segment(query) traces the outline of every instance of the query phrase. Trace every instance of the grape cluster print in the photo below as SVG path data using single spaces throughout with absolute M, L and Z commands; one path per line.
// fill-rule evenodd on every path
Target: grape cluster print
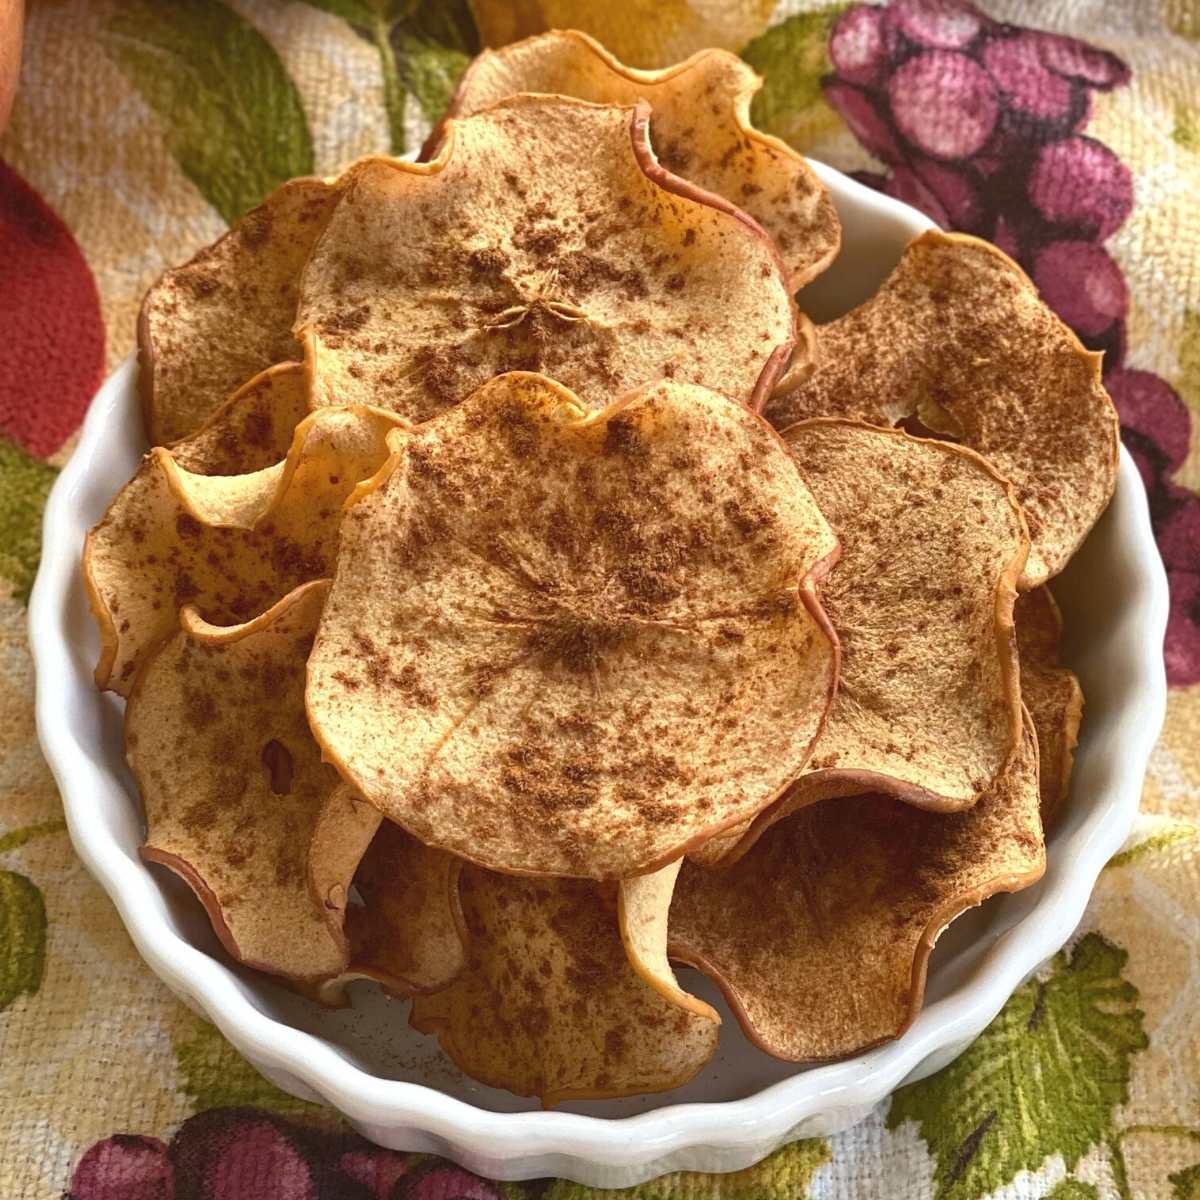
M 1200 497 L 1171 480 L 1187 452 L 1190 414 L 1177 393 L 1161 377 L 1125 366 L 1128 290 L 1121 271 L 1103 244 L 1127 219 L 1135 203 L 1132 173 L 1105 145 L 1085 134 L 1095 94 L 1127 85 L 1131 74 L 1119 57 L 1077 39 L 995 21 L 965 0 L 893 0 L 884 6 L 855 4 L 832 27 L 828 50 L 834 73 L 822 80 L 823 92 L 865 149 L 889 168 L 885 173 L 860 172 L 861 180 L 923 211 L 941 226 L 991 239 L 1024 267 L 1045 299 L 1090 348 L 1105 351 L 1105 383 L 1121 415 L 1124 441 L 1138 463 L 1150 497 L 1152 521 L 1171 585 L 1172 603 L 1166 648 L 1168 679 L 1174 686 L 1200 682 Z
M 384 1150 L 353 1134 L 316 1129 L 258 1109 L 221 1108 L 201 1113 L 186 1121 L 168 1144 L 152 1136 L 114 1135 L 94 1144 L 79 1161 L 66 1194 L 68 1200 L 247 1200 L 252 1197 L 274 1200 L 501 1200 L 501 1187 L 442 1160 Z

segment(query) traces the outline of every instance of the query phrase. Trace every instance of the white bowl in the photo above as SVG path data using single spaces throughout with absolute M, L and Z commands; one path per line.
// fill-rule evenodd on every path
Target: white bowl
M 79 566 L 84 535 L 135 468 L 144 446 L 131 359 L 102 386 L 84 424 L 80 444 L 53 489 L 46 511 L 43 561 L 31 601 L 30 628 L 37 673 L 36 721 L 44 752 L 60 786 L 73 845 L 116 905 L 136 946 L 153 970 L 188 1004 L 207 1015 L 246 1058 L 281 1089 L 338 1108 L 367 1138 L 390 1148 L 440 1153 L 488 1177 L 514 1180 L 557 1175 L 594 1186 L 624 1186 L 676 1169 L 721 1172 L 747 1167 L 790 1139 L 839 1131 L 855 1123 L 897 1086 L 943 1068 L 977 1036 L 1021 983 L 1071 937 L 1102 866 L 1126 837 L 1137 809 L 1146 762 L 1165 713 L 1163 640 L 1168 596 L 1138 472 L 1123 450 L 1114 502 L 1054 588 L 1064 610 L 1068 634 L 1066 659 L 1080 675 L 1088 703 L 1070 803 L 1050 839 L 1049 866 L 1040 884 L 1014 896 L 997 897 L 953 925 L 932 956 L 925 1009 L 901 1039 L 845 1062 L 803 1070 L 771 1059 L 747 1043 L 714 987 L 693 976 L 686 982 L 725 1012 L 720 1054 L 699 1079 L 673 1093 L 620 1101 L 569 1104 L 551 1113 L 463 1078 L 428 1039 L 408 1029 L 401 1005 L 360 984 L 353 1010 L 327 1013 L 225 957 L 192 895 L 174 876 L 139 860 L 142 822 L 137 794 L 122 757 L 122 704 L 91 683 L 98 638 L 85 601 Z M 917 212 L 818 165 L 841 214 L 846 244 L 837 262 L 801 299 L 815 317 L 828 318 L 869 296 L 890 269 L 908 240 L 930 223 Z

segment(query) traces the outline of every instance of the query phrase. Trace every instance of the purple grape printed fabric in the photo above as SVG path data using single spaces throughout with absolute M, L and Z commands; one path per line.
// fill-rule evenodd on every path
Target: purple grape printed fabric
M 559 1178 L 501 1184 L 431 1155 L 387 1152 L 362 1139 L 333 1112 L 278 1091 L 159 983 L 135 952 L 111 904 L 70 849 L 55 788 L 36 744 L 25 610 L 39 555 L 41 509 L 99 381 L 131 351 L 140 296 L 166 266 L 183 261 L 287 177 L 333 173 L 359 155 L 420 147 L 474 53 L 552 27 L 581 27 L 635 67 L 661 67 L 713 44 L 742 55 L 765 79 L 752 111 L 756 125 L 953 228 L 993 241 L 1013 257 L 1087 346 L 1104 351 L 1104 377 L 1146 488 L 1172 595 L 1165 659 L 1171 690 L 1165 732 L 1152 759 L 1135 834 L 1104 871 L 1081 925 L 1063 950 L 1017 991 L 977 1042 L 938 1075 L 899 1090 L 849 1132 L 799 1141 L 735 1176 L 674 1174 L 613 1195 L 634 1200 L 1200 1200 L 1200 0 L 641 0 L 627 4 L 561 0 L 29 0 L 20 85 L 9 126 L 0 136 L 0 310 L 8 351 L 0 359 L 0 1200 L 600 1200 L 603 1194 Z

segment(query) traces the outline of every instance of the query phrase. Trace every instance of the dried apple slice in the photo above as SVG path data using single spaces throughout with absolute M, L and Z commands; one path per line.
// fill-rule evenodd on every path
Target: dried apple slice
M 262 470 L 282 460 L 291 446 L 296 427 L 308 414 L 306 377 L 302 363 L 283 363 L 263 371 L 235 392 L 200 429 L 168 447 L 178 467 L 195 474 L 212 475 L 242 475 Z
M 205 907 L 219 939 L 230 954 L 243 963 L 292 979 L 311 980 L 344 969 L 347 950 L 340 909 L 321 904 L 308 885 L 315 831 L 328 810 L 342 807 L 344 788 L 335 771 L 324 763 L 307 726 L 303 702 L 305 663 L 329 583 L 318 580 L 296 590 L 254 620 L 234 627 L 209 626 L 189 607 L 182 612 L 182 629 L 162 643 L 147 661 L 128 699 L 125 728 L 128 761 L 141 789 L 148 831 L 142 857 L 169 867 L 187 881 Z M 339 885 L 345 891 L 367 840 L 342 828 Z
M 967 811 L 947 814 L 923 811 L 884 795 L 870 794 L 805 807 L 772 827 L 744 857 L 726 869 L 710 870 L 687 863 L 679 878 L 669 920 L 671 956 L 705 971 L 720 985 L 748 1036 L 766 1052 L 788 1061 L 817 1062 L 852 1055 L 901 1035 L 921 1008 L 928 957 L 941 931 L 960 914 L 995 893 L 1016 891 L 1035 882 L 1044 871 L 1045 856 L 1039 812 L 1036 738 L 1027 717 L 1020 750 L 992 789 Z
M 353 499 L 345 520 L 333 589 L 309 666 L 308 708 L 314 732 L 339 770 L 372 804 L 424 842 L 496 870 L 614 879 L 655 869 L 710 835 L 770 804 L 801 770 L 828 706 L 836 673 L 836 645 L 814 596 L 814 583 L 836 553 L 836 542 L 785 447 L 765 422 L 741 406 L 695 385 L 661 383 L 592 414 L 574 394 L 540 375 L 504 375 L 430 423 L 389 434 L 393 458 Z
M 826 269 L 840 245 L 840 224 L 830 195 L 803 157 L 783 142 L 752 127 L 749 105 L 764 82 L 746 62 L 725 50 L 707 49 L 662 70 L 644 71 L 627 67 L 589 36 L 577 31 L 553 31 L 478 55 L 464 74 L 446 116 L 467 117 L 519 92 L 559 94 L 602 104 L 632 104 L 645 99 L 652 107 L 651 138 L 658 160 L 669 170 L 741 208 L 761 224 L 779 248 L 794 291 Z M 442 131 L 437 130 L 427 145 L 436 145 Z
M 318 996 L 325 1004 L 345 1004 L 345 985 L 360 978 L 378 982 L 393 996 L 407 996 L 437 991 L 451 983 L 466 965 L 466 932 L 459 893 L 460 859 L 425 846 L 360 800 L 363 827 L 373 819 L 378 831 L 352 878 L 362 902 L 348 909 L 345 927 L 350 946 L 349 963 L 345 973 L 323 983 Z M 322 860 L 314 850 L 314 866 Z
M 392 414 L 362 408 L 314 413 L 298 426 L 286 460 L 264 470 L 241 476 L 200 476 L 181 469 L 167 449 L 155 448 L 86 539 L 83 568 L 89 601 L 100 629 L 102 646 L 96 673 L 96 685 L 127 695 L 139 663 L 150 647 L 177 627 L 177 611 L 189 602 L 210 622 L 244 622 L 302 583 L 329 575 L 334 559 L 343 503 L 358 481 L 370 476 L 387 457 L 385 434 L 398 423 Z
M 817 366 L 797 387 L 769 400 L 766 414 L 779 429 L 810 416 L 851 416 L 879 425 L 916 419 L 929 429 L 981 452 L 1014 484 L 1029 527 L 1032 545 L 1020 584 L 1030 589 L 1060 571 L 1107 505 L 1115 485 L 1118 448 L 1117 414 L 1100 380 L 1100 355 L 1086 351 L 1073 333 L 1039 298 L 1035 287 L 1015 263 L 992 245 L 964 235 L 929 232 L 913 241 L 880 291 L 863 305 L 818 330 Z
M 1069 791 L 1075 749 L 1084 708 L 1084 698 L 1079 681 L 1073 672 L 1059 663 L 1062 631 L 1061 613 L 1049 589 L 1041 587 L 1019 596 L 1015 609 L 1017 643 L 1019 648 L 1022 697 L 1036 728 L 1039 750 L 1042 823 L 1048 828 L 1056 818 Z
M 284 184 L 243 217 L 227 234 L 183 265 L 170 269 L 148 290 L 141 309 L 138 330 L 141 393 L 148 436 L 153 444 L 168 444 L 198 430 L 240 386 L 271 365 L 299 358 L 300 349 L 292 334 L 300 274 L 339 194 L 336 184 L 316 178 L 296 178 Z
M 536 370 L 559 379 L 595 409 L 634 386 L 665 377 L 700 383 L 755 405 L 772 389 L 797 338 L 796 313 L 778 254 L 763 229 L 726 201 L 672 175 L 655 161 L 648 140 L 649 107 L 598 106 L 563 98 L 518 96 L 464 121 L 450 121 L 438 158 L 420 165 L 383 157 L 363 160 L 345 172 L 345 193 L 303 274 L 296 332 L 304 344 L 314 404 L 370 403 L 388 407 L 415 421 L 429 419 L 505 370 Z
M 690 1080 L 714 1054 L 718 1038 L 717 1019 L 677 1006 L 641 978 L 627 962 L 618 931 L 614 887 L 589 881 L 519 878 L 467 866 L 462 872 L 461 893 L 469 939 L 467 969 L 448 989 L 413 1000 L 410 1022 L 419 1031 L 437 1036 L 444 1050 L 465 1073 L 484 1084 L 539 1098 L 546 1107 L 571 1099 L 607 1098 L 669 1090 Z

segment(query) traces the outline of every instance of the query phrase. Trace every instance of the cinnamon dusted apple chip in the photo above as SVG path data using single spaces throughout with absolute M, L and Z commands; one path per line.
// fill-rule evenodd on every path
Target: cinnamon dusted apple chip
M 488 1085 L 539 1098 L 547 1107 L 568 1099 L 605 1098 L 668 1090 L 691 1079 L 714 1054 L 719 1033 L 715 1015 L 702 1015 L 672 1003 L 641 978 L 627 962 L 618 931 L 614 887 L 589 881 L 519 878 L 467 866 L 462 872 L 461 893 L 469 937 L 467 970 L 447 989 L 413 1000 L 410 1021 L 417 1030 L 437 1036 L 447 1054 L 472 1077 Z
M 450 984 L 465 968 L 466 933 L 459 894 L 459 879 L 462 861 L 442 851 L 428 848 L 360 800 L 362 811 L 358 816 L 366 826 L 372 815 L 378 830 L 353 879 L 362 902 L 347 911 L 346 930 L 351 948 L 347 972 L 324 983 L 319 998 L 326 1003 L 345 1003 L 345 984 L 357 979 L 377 980 L 391 995 L 406 996 L 436 991 Z M 321 860 L 314 850 L 314 867 Z M 331 826 L 330 835 L 340 836 Z
M 303 274 L 296 330 L 304 345 L 315 404 L 378 403 L 417 421 L 431 418 L 505 370 L 536 370 L 559 379 L 594 409 L 634 386 L 664 377 L 700 383 L 756 405 L 775 384 L 797 336 L 795 310 L 777 252 L 761 228 L 726 201 L 672 175 L 655 161 L 648 140 L 649 107 L 598 106 L 563 98 L 524 95 L 466 119 L 450 121 L 438 158 L 421 165 L 383 158 L 361 160 L 343 175 L 345 192 Z
M 180 468 L 169 451 L 159 447 L 146 456 L 137 474 L 119 493 L 85 543 L 84 570 L 89 601 L 101 631 L 102 651 L 96 671 L 97 685 L 126 695 L 146 650 L 177 627 L 177 610 L 190 602 L 207 621 L 231 623 L 248 619 L 300 584 L 331 573 L 344 501 L 356 484 L 373 473 L 386 458 L 385 434 L 399 422 L 392 414 L 366 409 L 315 412 L 298 427 L 285 461 L 246 476 L 198 476 Z
M 818 331 L 817 367 L 795 388 L 771 399 L 766 413 L 778 429 L 812 416 L 840 415 L 888 425 L 916 418 L 925 427 L 981 452 L 1014 484 L 1030 530 L 1032 545 L 1020 586 L 1030 589 L 1060 571 L 1107 505 L 1115 485 L 1118 449 L 1117 414 L 1100 380 L 1100 355 L 1085 351 L 1073 332 L 1039 299 L 1034 284 L 995 246 L 964 235 L 929 232 L 911 242 L 894 272 L 873 299 Z
M 334 585 L 309 665 L 308 707 L 313 730 L 339 771 L 373 804 L 424 842 L 497 870 L 613 879 L 651 870 L 771 803 L 801 771 L 828 707 L 836 672 L 836 646 L 814 594 L 814 582 L 837 552 L 835 540 L 786 449 L 766 423 L 742 406 L 697 386 L 663 382 L 592 413 L 568 390 L 540 376 L 520 373 L 497 378 L 465 402 L 423 425 L 389 434 L 392 459 L 352 502 L 345 520 Z
M 192 473 L 206 475 L 232 475 L 247 474 L 267 468 L 283 459 L 291 445 L 297 425 L 308 415 L 307 386 L 303 365 L 299 363 L 283 363 L 263 371 L 234 393 L 197 431 L 168 447 L 177 465 Z
M 940 932 L 957 916 L 995 893 L 1016 891 L 1036 881 L 1044 871 L 1045 855 L 1039 813 L 1036 739 L 1027 717 L 1020 749 L 1005 772 L 971 810 L 954 813 L 927 812 L 876 793 L 808 806 L 774 825 L 742 859 L 726 869 L 711 870 L 688 863 L 683 868 L 670 912 L 671 957 L 703 969 L 719 983 L 748 1036 L 768 1053 L 789 1061 L 822 1061 L 854 1054 L 900 1035 L 920 1010 L 929 955 Z
M 723 49 L 704 50 L 676 65 L 652 72 L 627 68 L 594 39 L 579 31 L 553 31 L 478 55 L 464 75 L 448 111 L 448 117 L 466 117 L 516 93 L 552 93 L 598 103 L 632 104 L 643 99 L 652 106 L 651 138 L 656 155 L 667 169 L 745 210 L 763 226 L 781 252 L 794 291 L 820 273 L 837 254 L 841 227 L 830 195 L 802 156 L 778 139 L 754 129 L 750 119 L 750 103 L 763 81 L 742 59 Z M 435 145 L 440 131 L 429 142 Z
M 341 910 L 321 904 L 308 887 L 314 834 L 326 808 L 342 806 L 344 788 L 334 770 L 324 763 L 306 724 L 303 699 L 305 664 L 328 583 L 321 580 L 299 588 L 252 621 L 225 629 L 206 624 L 191 607 L 183 609 L 181 630 L 161 644 L 147 661 L 129 697 L 125 724 L 128 761 L 141 789 L 148 833 L 141 855 L 182 875 L 202 901 L 223 947 L 239 961 L 290 978 L 309 980 L 341 970 L 347 961 Z M 367 842 L 343 829 L 340 888 L 345 892 L 357 861 Z
M 300 358 L 300 349 L 292 334 L 299 277 L 338 195 L 337 185 L 317 178 L 296 178 L 284 184 L 243 217 L 227 234 L 183 265 L 169 270 L 147 291 L 138 322 L 139 380 L 149 441 L 158 445 L 175 441 L 199 429 L 239 387 L 270 365 Z
M 1079 681 L 1073 672 L 1060 664 L 1062 617 L 1054 598 L 1045 586 L 1019 596 L 1015 609 L 1017 642 L 1019 647 L 1022 697 L 1033 721 L 1038 741 L 1043 825 L 1050 827 L 1068 794 L 1076 744 L 1083 713 L 1084 699 Z

